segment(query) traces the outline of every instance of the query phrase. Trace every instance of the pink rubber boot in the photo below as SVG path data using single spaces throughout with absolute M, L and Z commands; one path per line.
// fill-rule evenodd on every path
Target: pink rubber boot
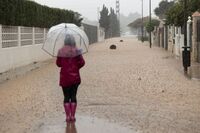
M 71 113 L 70 103 L 64 103 L 64 107 L 66 115 L 66 122 L 70 122 L 70 114 L 71 116 L 70 111 Z
M 70 120 L 73 122 L 77 121 L 76 120 L 75 115 L 76 111 L 77 103 L 71 103 L 71 116 Z

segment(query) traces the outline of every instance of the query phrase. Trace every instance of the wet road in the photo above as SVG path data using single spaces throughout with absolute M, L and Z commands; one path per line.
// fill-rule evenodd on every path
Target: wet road
M 155 133 L 199 133 L 200 129 L 200 81 L 191 80 L 185 77 L 182 70 L 181 61 L 175 59 L 167 52 L 159 48 L 154 47 L 150 50 L 147 43 L 142 44 L 136 40 L 131 38 L 124 38 L 123 42 L 119 43 L 120 37 L 114 39 L 106 40 L 105 42 L 96 44 L 90 46 L 90 52 L 85 55 L 86 65 L 81 71 L 82 79 L 82 83 L 79 88 L 78 93 L 78 97 L 77 120 L 76 125 L 72 125 L 72 130 L 76 126 L 77 133 L 89 133 L 95 131 L 95 133 L 101 129 L 105 132 L 111 133 L 111 130 L 122 132 Z M 56 132 L 54 133 L 66 132 L 67 127 L 64 122 L 65 118 L 64 110 L 62 105 L 63 97 L 62 91 L 58 84 L 59 70 L 55 65 L 55 60 L 47 62 L 40 67 L 16 78 L 0 84 L 0 133 L 21 133 Z M 117 44 L 117 50 L 110 50 L 109 47 L 112 44 Z
M 43 125 L 40 126 L 40 128 L 38 128 L 37 133 L 137 133 L 133 131 L 118 124 L 114 124 L 107 121 L 103 119 L 94 118 L 90 117 L 82 116 L 77 116 L 77 122 L 75 123 L 69 123 L 66 125 L 67 124 L 63 121 L 59 121 L 63 118 L 59 118 L 52 120 L 47 120 L 48 122 Z

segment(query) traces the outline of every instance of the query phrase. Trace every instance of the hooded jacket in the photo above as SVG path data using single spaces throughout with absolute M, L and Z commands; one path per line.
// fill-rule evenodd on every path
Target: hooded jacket
M 60 73 L 60 80 L 59 85 L 63 87 L 67 87 L 71 86 L 75 84 L 80 84 L 81 82 L 80 74 L 79 69 L 84 66 L 85 62 L 81 54 L 76 56 L 77 52 L 76 54 L 77 50 L 75 49 L 76 48 L 72 49 L 66 46 L 59 50 L 56 62 L 57 66 L 61 68 Z M 67 55 L 71 55 L 71 57 L 69 56 L 62 56 L 67 54 Z

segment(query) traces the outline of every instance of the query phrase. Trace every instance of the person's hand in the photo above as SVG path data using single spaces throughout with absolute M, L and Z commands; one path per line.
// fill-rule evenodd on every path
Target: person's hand
M 78 55 L 82 54 L 82 49 L 78 49 L 77 52 Z

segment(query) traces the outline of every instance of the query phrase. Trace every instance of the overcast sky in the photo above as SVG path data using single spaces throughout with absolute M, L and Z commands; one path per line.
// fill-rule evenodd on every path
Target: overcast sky
M 65 9 L 69 9 L 80 13 L 82 16 L 87 18 L 91 20 L 97 20 L 97 10 L 99 6 L 101 10 L 104 3 L 106 6 L 107 7 L 113 7 L 115 10 L 116 0 L 34 0 L 37 2 L 43 5 L 46 5 L 50 7 L 55 7 Z M 132 13 L 137 12 L 141 14 L 141 1 L 143 0 L 120 0 L 120 13 L 127 15 L 130 13 Z M 149 0 L 144 0 L 144 14 L 145 16 L 149 14 Z M 161 0 L 151 0 L 152 2 L 152 13 L 154 14 L 153 8 L 154 10 L 158 5 Z

